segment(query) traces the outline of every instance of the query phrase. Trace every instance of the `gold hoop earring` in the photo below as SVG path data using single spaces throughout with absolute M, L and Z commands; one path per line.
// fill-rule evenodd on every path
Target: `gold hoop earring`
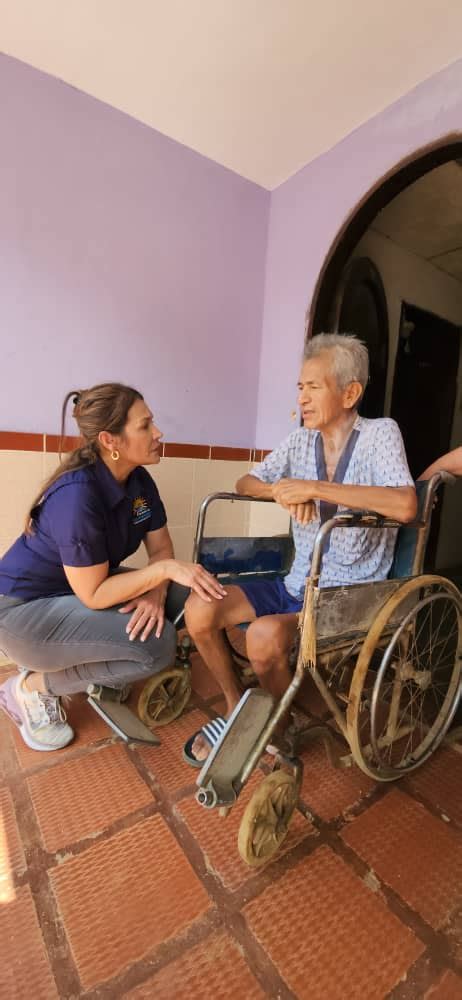
M 120 457 L 120 455 L 119 451 L 115 449 L 111 453 L 111 459 L 114 461 L 118 461 Z

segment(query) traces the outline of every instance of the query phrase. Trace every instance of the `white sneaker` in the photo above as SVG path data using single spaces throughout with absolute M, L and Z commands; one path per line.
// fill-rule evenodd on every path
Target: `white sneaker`
M 0 706 L 18 727 L 25 743 L 32 749 L 40 751 L 51 751 L 61 749 L 70 743 L 74 737 L 74 732 L 67 722 L 65 712 L 58 697 L 36 691 L 28 691 L 24 686 L 24 681 L 27 674 L 21 671 L 19 677 L 15 675 L 9 678 L 0 688 Z

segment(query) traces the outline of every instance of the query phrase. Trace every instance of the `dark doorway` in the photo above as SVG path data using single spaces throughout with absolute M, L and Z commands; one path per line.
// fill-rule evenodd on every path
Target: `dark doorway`
M 411 473 L 415 479 L 439 456 L 450 450 L 455 401 L 456 400 L 460 342 L 460 328 L 422 309 L 403 303 L 392 396 L 391 415 L 399 424 L 405 443 Z M 428 568 L 434 567 L 442 507 L 442 494 L 433 515 L 430 535 L 427 548 L 426 563 Z
M 350 262 L 341 278 L 334 305 L 331 328 L 342 334 L 354 333 L 365 343 L 369 350 L 370 370 L 370 378 L 360 406 L 360 411 L 363 416 L 373 418 L 383 416 L 388 362 L 388 343 L 389 339 L 388 316 L 385 292 L 379 272 L 373 262 L 367 258 L 357 258 Z

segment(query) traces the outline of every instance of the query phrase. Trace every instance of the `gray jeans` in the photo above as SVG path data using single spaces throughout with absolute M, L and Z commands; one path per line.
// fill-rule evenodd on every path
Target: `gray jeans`
M 177 637 L 174 624 L 190 590 L 172 583 L 167 594 L 166 611 L 167 618 L 160 638 L 156 638 L 153 631 L 143 643 L 139 638 L 130 641 L 125 629 L 131 614 L 120 614 L 117 607 L 97 611 L 86 608 L 75 595 L 35 599 L 27 602 L 6 596 L 0 596 L 0 649 L 15 663 L 30 670 L 43 672 L 49 694 L 66 695 L 84 691 L 91 682 L 118 689 L 129 683 L 149 676 L 174 663 Z

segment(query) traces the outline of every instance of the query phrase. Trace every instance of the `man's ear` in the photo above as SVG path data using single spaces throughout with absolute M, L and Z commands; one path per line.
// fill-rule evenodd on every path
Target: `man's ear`
M 346 388 L 344 392 L 344 406 L 348 409 L 353 409 L 358 403 L 363 393 L 363 389 L 361 385 L 358 381 L 351 381 Z

